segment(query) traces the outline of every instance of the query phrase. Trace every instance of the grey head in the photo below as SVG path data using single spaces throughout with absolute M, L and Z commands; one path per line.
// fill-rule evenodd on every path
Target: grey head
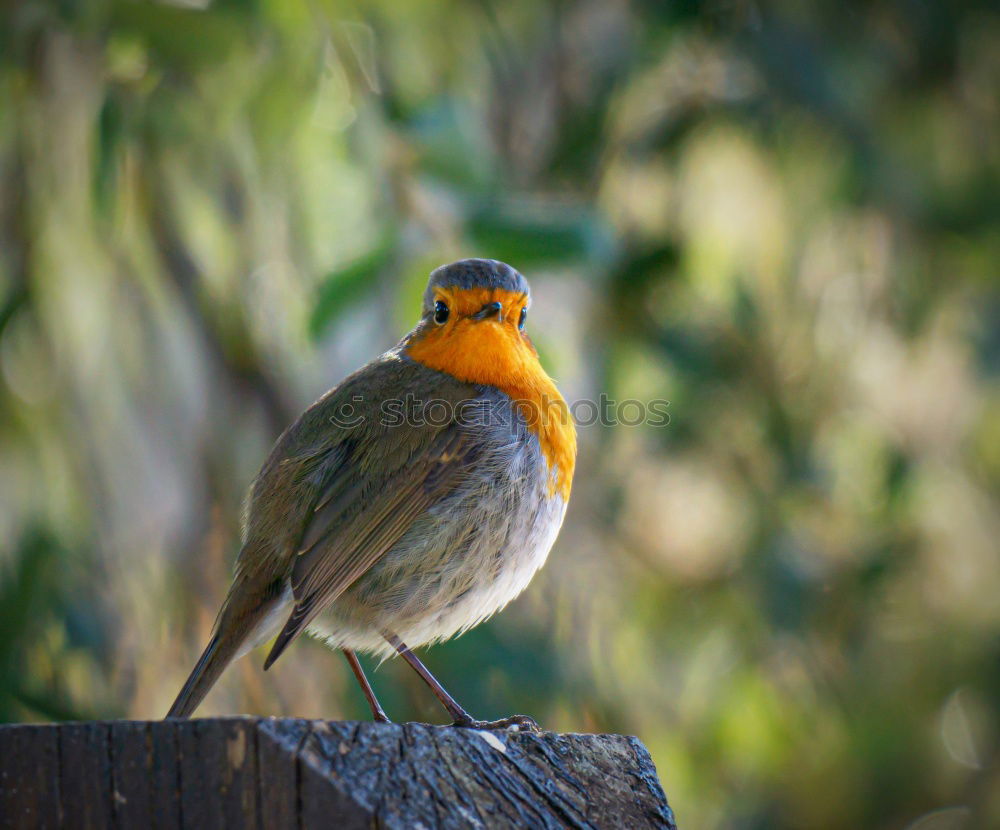
M 430 275 L 428 286 L 424 294 L 423 309 L 425 315 L 432 313 L 435 297 L 435 287 L 456 287 L 468 289 L 477 287 L 499 289 L 528 295 L 530 304 L 530 289 L 526 278 L 511 266 L 497 260 L 472 258 L 460 260 L 437 268 Z

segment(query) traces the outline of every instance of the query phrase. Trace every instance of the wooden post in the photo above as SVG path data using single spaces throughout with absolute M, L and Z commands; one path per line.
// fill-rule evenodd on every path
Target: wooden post
M 196 828 L 200 830 L 219 828 L 407 828 L 677 828 L 647 750 L 636 738 L 622 736 L 483 731 L 414 724 L 383 724 L 238 717 L 221 719 L 0 726 L 0 828 Z

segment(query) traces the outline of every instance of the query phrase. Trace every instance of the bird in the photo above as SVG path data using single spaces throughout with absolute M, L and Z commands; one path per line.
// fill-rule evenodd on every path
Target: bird
M 437 680 L 411 649 L 450 639 L 487 619 L 521 593 L 545 561 L 562 526 L 572 488 L 577 442 L 573 417 L 556 385 L 543 368 L 526 328 L 532 293 L 525 277 L 511 266 L 493 259 L 463 259 L 431 271 L 418 322 L 398 343 L 325 393 L 280 435 L 250 487 L 244 505 L 242 542 L 231 583 L 208 643 L 166 717 L 189 718 L 231 662 L 275 638 L 263 667 L 266 671 L 303 631 L 343 652 L 376 721 L 390 722 L 357 658 L 358 651 L 381 658 L 400 655 L 431 689 L 457 727 L 538 729 L 532 717 L 517 714 L 497 721 L 476 721 Z

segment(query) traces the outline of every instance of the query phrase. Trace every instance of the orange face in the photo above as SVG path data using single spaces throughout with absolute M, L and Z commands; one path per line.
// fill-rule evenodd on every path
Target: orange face
M 522 311 L 527 305 L 527 296 L 503 290 L 483 288 L 463 289 L 454 288 L 437 288 L 436 305 L 445 312 L 434 317 L 435 324 L 410 344 L 408 352 L 412 358 L 433 368 L 448 372 L 461 380 L 503 388 L 509 385 L 519 385 L 541 370 L 534 347 L 519 326 Z M 495 303 L 500 303 L 500 308 L 494 312 Z
M 446 372 L 463 381 L 496 387 L 514 400 L 530 428 L 537 435 L 553 476 L 550 490 L 569 498 L 576 447 L 575 430 L 565 402 L 554 383 L 541 366 L 536 351 L 521 326 L 522 312 L 527 307 L 528 295 L 499 289 L 438 287 L 435 294 L 436 310 L 433 323 L 419 331 L 407 344 L 406 351 L 411 358 L 433 369 Z

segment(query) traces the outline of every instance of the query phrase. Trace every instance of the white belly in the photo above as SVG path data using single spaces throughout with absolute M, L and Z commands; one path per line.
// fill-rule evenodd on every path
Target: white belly
M 396 609 L 390 602 L 375 619 L 359 612 L 348 594 L 343 596 L 310 626 L 309 632 L 326 641 L 332 648 L 347 648 L 388 657 L 395 653 L 381 634 L 382 628 L 392 630 L 411 648 L 448 639 L 487 619 L 520 594 L 545 562 L 559 532 L 566 511 L 566 502 L 559 496 L 540 501 L 537 511 L 528 514 L 511 531 L 508 543 L 500 550 L 488 549 L 494 540 L 488 533 L 479 537 L 461 559 L 449 564 L 450 569 L 438 592 L 421 598 L 421 602 Z

